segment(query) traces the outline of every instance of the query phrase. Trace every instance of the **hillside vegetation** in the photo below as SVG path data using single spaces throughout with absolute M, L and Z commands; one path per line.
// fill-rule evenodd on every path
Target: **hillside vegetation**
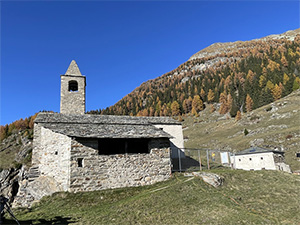
M 300 87 L 300 29 L 286 33 L 294 36 L 275 36 L 243 42 L 215 44 L 199 52 L 197 57 L 193 57 L 175 69 L 155 79 L 146 82 L 112 106 L 102 110 L 93 110 L 88 113 L 123 115 L 152 116 L 174 116 L 186 114 L 192 114 L 196 115 L 205 108 L 203 102 L 214 103 L 221 103 L 220 113 L 224 114 L 230 112 L 231 116 L 235 117 L 238 112 L 248 111 L 248 112 L 279 99 L 289 94 Z
M 32 144 L 33 132 L 34 120 L 38 114 L 33 115 L 28 118 L 22 119 L 17 120 L 10 124 L 6 124 L 5 126 L 0 126 L 0 172 L 2 169 L 15 168 L 19 168 L 23 164 L 30 165 L 31 163 Z
M 276 171 L 238 171 L 225 169 L 212 171 L 222 176 L 225 180 L 223 186 L 215 188 L 205 183 L 199 178 L 191 178 L 175 174 L 170 180 L 149 186 L 81 193 L 57 193 L 50 197 L 44 197 L 40 203 L 31 209 L 21 209 L 14 212 L 22 224 L 94 224 L 297 224 L 300 220 L 299 211 L 299 189 L 300 181 L 298 176 Z M 6 223 L 10 224 L 14 223 L 11 219 Z
M 258 146 L 272 149 L 276 148 L 285 151 L 286 161 L 291 167 L 292 171 L 300 170 L 300 160 L 296 156 L 296 152 L 299 152 L 300 144 L 300 110 L 299 106 L 300 98 L 300 90 L 297 90 L 288 96 L 251 112 L 243 114 L 239 121 L 227 115 L 222 115 L 217 110 L 212 112 L 210 106 L 200 113 L 200 117 L 183 117 L 185 121 L 183 123 L 184 128 L 185 144 L 185 148 L 203 148 L 227 150 L 233 152 L 237 152 L 253 146 Z M 221 105 L 215 104 L 214 108 L 218 109 Z

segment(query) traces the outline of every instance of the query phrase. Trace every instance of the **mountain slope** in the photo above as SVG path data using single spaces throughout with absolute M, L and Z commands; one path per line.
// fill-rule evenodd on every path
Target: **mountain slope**
M 231 112 L 232 117 L 236 115 L 237 111 L 250 111 L 287 95 L 300 87 L 300 28 L 280 35 L 274 35 L 263 38 L 245 42 L 221 43 L 214 44 L 192 56 L 191 59 L 181 65 L 177 68 L 155 79 L 146 82 L 112 106 L 103 110 L 90 111 L 89 113 L 95 113 L 125 115 L 152 116 L 164 116 L 179 115 L 191 113 L 195 115 L 202 110 L 201 104 L 204 102 L 222 102 L 224 105 L 223 113 Z M 251 104 L 247 106 L 246 101 L 247 95 L 249 95 L 248 99 Z M 193 99 L 197 96 L 198 100 Z
M 300 170 L 300 160 L 296 157 L 296 153 L 299 152 L 300 144 L 300 111 L 299 107 L 300 97 L 300 89 L 281 99 L 257 109 L 249 113 L 245 113 L 240 120 L 236 121 L 234 118 L 230 118 L 219 113 L 218 110 L 211 112 L 209 107 L 201 112 L 199 118 L 183 117 L 185 120 L 183 123 L 184 127 L 185 145 L 186 148 L 203 148 L 227 150 L 233 152 L 237 152 L 245 149 L 252 145 L 274 149 L 275 148 L 285 151 L 286 161 L 291 167 L 292 171 Z M 216 109 L 220 108 L 220 104 L 215 104 Z M 249 132 L 245 136 L 245 129 Z
M 293 30 L 288 31 L 282 34 L 276 35 L 270 35 L 263 38 L 251 40 L 252 41 L 241 41 L 222 43 L 216 43 L 198 52 L 191 56 L 189 60 L 190 60 L 207 57 L 208 56 L 216 56 L 217 54 L 226 53 L 231 53 L 236 52 L 245 48 L 249 48 L 254 47 L 264 41 L 267 43 L 271 43 L 273 39 L 274 40 L 286 39 L 287 40 L 293 41 L 300 32 L 300 27 L 299 29 Z

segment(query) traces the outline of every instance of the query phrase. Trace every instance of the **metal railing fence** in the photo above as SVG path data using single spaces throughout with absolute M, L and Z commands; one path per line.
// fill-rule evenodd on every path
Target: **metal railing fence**
M 199 149 L 186 148 L 182 149 L 178 149 L 178 153 L 176 154 L 179 158 L 172 158 L 172 164 L 173 166 L 172 171 L 176 172 L 193 171 L 205 170 L 209 170 L 213 168 L 224 167 L 231 167 L 232 165 L 230 162 L 230 155 L 231 153 L 227 151 L 216 150 L 210 149 Z

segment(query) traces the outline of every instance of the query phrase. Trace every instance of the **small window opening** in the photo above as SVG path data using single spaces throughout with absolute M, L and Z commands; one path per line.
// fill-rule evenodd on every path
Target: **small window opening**
M 261 157 L 261 160 L 263 160 L 263 157 Z
M 77 92 L 78 90 L 78 85 L 77 81 L 71 80 L 73 81 L 69 81 L 69 86 L 68 90 L 71 92 Z
M 79 158 L 77 159 L 78 167 L 83 167 L 83 158 Z
M 241 159 L 238 160 L 241 161 Z
M 158 129 L 163 130 L 163 128 L 160 128 Z
M 250 161 L 252 161 L 252 158 L 249 158 Z
M 296 153 L 296 157 L 299 158 L 300 158 L 300 153 Z
M 55 155 L 58 155 L 58 151 L 55 151 Z

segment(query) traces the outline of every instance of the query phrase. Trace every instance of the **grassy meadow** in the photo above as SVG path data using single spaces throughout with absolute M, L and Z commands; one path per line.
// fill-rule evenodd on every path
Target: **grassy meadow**
M 18 209 L 13 211 L 21 224 L 89 224 L 93 225 L 98 224 L 299 224 L 300 219 L 299 210 L 300 202 L 299 195 L 300 177 L 295 175 L 277 171 L 252 171 L 232 170 L 223 168 L 210 171 L 224 177 L 224 183 L 221 187 L 215 188 L 207 184 L 200 177 L 187 177 L 176 173 L 167 181 L 148 186 L 80 193 L 57 193 L 49 197 L 45 197 L 31 209 Z M 6 223 L 14 224 L 13 220 L 8 216 Z

